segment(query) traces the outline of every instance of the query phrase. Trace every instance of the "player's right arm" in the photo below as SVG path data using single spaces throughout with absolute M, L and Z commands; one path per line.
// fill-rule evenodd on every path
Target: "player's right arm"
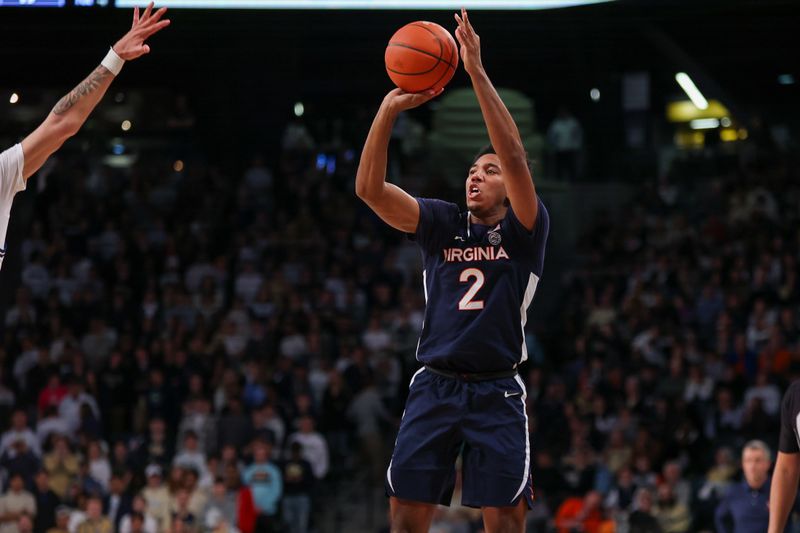
M 800 382 L 794 382 L 787 390 L 782 401 L 780 417 L 781 421 L 777 461 L 774 470 L 770 489 L 769 508 L 769 520 L 768 533 L 783 533 L 790 513 L 794 506 L 800 477 L 800 446 L 796 432 L 797 422 L 796 417 L 798 396 L 800 392 Z
M 24 156 L 23 178 L 26 179 L 36 172 L 53 153 L 69 138 L 76 134 L 103 96 L 115 77 L 113 73 L 103 65 L 99 65 L 89 76 L 59 101 L 41 125 L 21 142 Z M 153 3 L 151 2 L 140 17 L 138 7 L 134 11 L 132 28 L 112 48 L 115 54 L 122 60 L 131 60 L 148 53 L 151 49 L 144 41 L 171 23 L 168 19 L 160 20 L 167 8 L 153 12 Z
M 384 99 L 369 131 L 361 156 L 356 178 L 356 194 L 385 222 L 394 228 L 407 233 L 414 233 L 418 226 L 420 212 L 418 202 L 398 186 L 385 182 L 387 168 L 388 149 L 392 128 L 399 113 L 418 106 L 441 94 L 442 90 L 419 93 L 407 93 L 399 89 L 393 89 Z

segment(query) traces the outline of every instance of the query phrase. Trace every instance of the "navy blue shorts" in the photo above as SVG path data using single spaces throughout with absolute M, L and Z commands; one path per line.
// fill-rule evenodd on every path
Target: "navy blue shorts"
M 449 506 L 455 483 L 455 461 L 461 452 L 463 477 L 462 504 L 471 507 L 497 507 L 516 506 L 521 498 L 526 498 L 529 508 L 533 502 L 528 424 L 525 408 L 526 390 L 519 376 L 488 381 L 466 382 L 436 374 L 423 368 L 414 375 L 409 386 L 409 394 L 386 479 L 387 494 L 401 499 Z

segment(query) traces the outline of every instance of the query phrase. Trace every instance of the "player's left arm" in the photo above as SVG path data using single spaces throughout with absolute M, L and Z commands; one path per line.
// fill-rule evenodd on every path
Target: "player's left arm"
M 41 125 L 22 141 L 24 159 L 23 176 L 26 180 L 41 167 L 50 155 L 60 148 L 65 141 L 77 133 L 104 95 L 115 76 L 107 67 L 101 64 L 95 68 L 93 72 L 70 92 L 61 98 Z M 145 40 L 171 23 L 168 19 L 160 20 L 166 11 L 166 7 L 153 12 L 154 5 L 152 1 L 140 16 L 138 7 L 134 11 L 132 28 L 111 49 L 123 61 L 135 59 L 150 52 L 150 46 L 145 44 Z
M 462 9 L 461 13 L 454 16 L 459 25 L 455 32 L 460 45 L 460 52 L 464 67 L 470 77 L 481 108 L 491 142 L 500 160 L 509 201 L 518 220 L 528 231 L 532 231 L 538 215 L 538 202 L 535 188 L 527 161 L 526 153 L 517 127 L 511 115 L 487 75 L 480 58 L 480 40 L 469 20 L 466 10 Z
M 800 478 L 800 453 L 786 453 L 779 450 L 773 474 L 770 489 L 768 533 L 783 533 L 785 527 L 792 509 L 796 506 L 797 489 Z

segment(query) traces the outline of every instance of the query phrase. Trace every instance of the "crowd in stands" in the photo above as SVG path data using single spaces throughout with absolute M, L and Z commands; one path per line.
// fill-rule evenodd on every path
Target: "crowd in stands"
M 299 121 L 287 129 L 280 158 L 268 165 L 256 157 L 241 177 L 197 158 L 180 169 L 157 157 L 121 171 L 84 158 L 63 158 L 35 197 L 33 222 L 17 252 L 23 256 L 21 280 L 0 327 L 0 421 L 6 422 L 0 442 L 0 532 L 305 532 L 318 529 L 333 486 L 353 480 L 380 488 L 402 410 L 424 309 L 418 249 L 379 221 L 352 193 L 357 141 L 319 144 Z M 637 188 L 634 202 L 609 208 L 586 228 L 575 269 L 567 273 L 545 270 L 543 282 L 563 284 L 563 312 L 541 356 L 522 368 L 528 392 L 537 506 L 530 514 L 530 531 L 583 531 L 678 532 L 712 530 L 718 502 L 737 479 L 742 446 L 753 438 L 776 448 L 781 391 L 800 371 L 800 289 L 796 280 L 800 237 L 800 191 L 797 167 L 757 146 L 718 177 L 702 182 L 672 174 Z M 480 531 L 480 512 L 454 505 L 437 513 L 432 531 L 451 533 Z

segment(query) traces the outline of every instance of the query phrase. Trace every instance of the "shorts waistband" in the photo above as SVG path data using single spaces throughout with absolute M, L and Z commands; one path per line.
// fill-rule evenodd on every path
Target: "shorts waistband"
M 512 370 L 484 373 L 463 373 L 440 369 L 427 365 L 425 365 L 426 370 L 438 375 L 448 378 L 468 382 L 473 382 L 495 380 L 515 377 L 517 374 L 517 370 Z

